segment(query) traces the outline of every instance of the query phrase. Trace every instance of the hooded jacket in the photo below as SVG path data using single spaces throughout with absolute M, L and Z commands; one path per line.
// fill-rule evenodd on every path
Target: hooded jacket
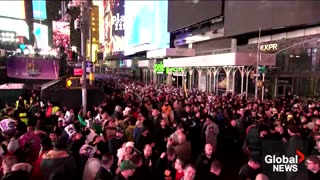
M 75 180 L 80 179 L 74 176 L 80 173 L 77 173 L 77 166 L 75 161 L 72 155 L 69 154 L 65 151 L 52 150 L 47 153 L 43 155 L 43 159 L 40 166 L 40 169 L 42 173 L 45 180 L 66 180 L 73 179 Z

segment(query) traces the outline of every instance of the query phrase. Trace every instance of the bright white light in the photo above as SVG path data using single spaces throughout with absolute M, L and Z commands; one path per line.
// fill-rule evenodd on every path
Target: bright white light
M 18 39 L 17 37 L 16 42 L 19 42 L 19 38 Z
M 21 49 L 17 49 L 16 51 L 17 53 L 21 53 Z
M 5 36 L 5 33 L 3 32 L 2 31 L 1 36 Z
M 29 55 L 30 53 L 31 52 L 27 49 L 25 49 L 24 52 L 25 55 Z
M 6 37 L 10 37 L 11 35 L 12 34 L 7 32 L 6 35 Z
M 126 65 L 127 63 L 127 67 L 131 67 L 132 65 L 132 60 L 127 60 Z
M 2 40 L 3 41 L 5 41 L 3 42 L 7 41 L 7 38 L 3 37 Z
M 11 33 L 11 38 L 14 38 L 14 33 Z
M 31 55 L 35 54 L 35 51 L 31 48 L 29 51 L 29 52 Z

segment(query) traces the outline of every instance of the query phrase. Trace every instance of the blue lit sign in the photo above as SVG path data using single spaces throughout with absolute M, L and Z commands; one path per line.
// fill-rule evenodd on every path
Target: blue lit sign
M 139 1 L 139 3 L 132 1 L 125 1 L 125 38 L 128 42 L 127 43 L 129 49 L 133 47 L 139 47 L 136 52 L 142 51 L 151 50 L 162 48 L 168 48 L 169 38 L 170 35 L 167 31 L 167 27 L 168 1 L 159 0 L 157 1 Z
M 46 9 L 46 0 L 34 0 L 32 1 L 33 13 L 33 18 L 36 19 L 43 20 L 47 18 Z

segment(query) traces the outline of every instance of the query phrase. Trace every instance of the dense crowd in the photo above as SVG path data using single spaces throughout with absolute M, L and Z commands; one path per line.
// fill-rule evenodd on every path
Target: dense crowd
M 291 179 L 320 180 L 320 113 L 320 102 L 312 99 L 304 101 L 288 92 L 287 96 L 272 100 L 248 100 L 245 96 L 228 93 L 219 95 L 195 89 L 186 89 L 163 85 L 145 84 L 108 78 L 98 80 L 97 85 L 104 88 L 107 96 L 100 105 L 91 107 L 84 113 L 82 108 L 59 107 L 53 102 L 42 103 L 38 92 L 32 91 L 28 95 L 19 97 L 15 104 L 9 104 L 2 110 L 0 126 L 2 132 L 0 136 L 1 145 L 0 150 L 2 161 L 2 180 L 12 179 L 57 180 L 71 179 L 78 180 L 123 180 L 157 180 L 213 180 L 220 179 L 233 180 L 237 179 L 242 180 Z M 299 164 L 299 171 L 295 173 L 267 173 L 264 156 L 267 152 L 280 155 L 295 156 L 296 150 L 303 153 L 305 157 L 304 163 Z

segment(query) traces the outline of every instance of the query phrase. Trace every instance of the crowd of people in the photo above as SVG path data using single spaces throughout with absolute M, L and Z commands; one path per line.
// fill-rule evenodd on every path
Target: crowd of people
M 81 107 L 57 107 L 54 102 L 42 103 L 38 92 L 32 92 L 25 97 L 20 96 L 16 102 L 2 110 L 0 126 L 2 132 L 0 136 L 1 143 L 0 152 L 2 159 L 2 179 L 67 180 L 71 179 L 78 180 L 151 180 L 215 180 L 220 179 L 233 180 L 237 179 L 242 180 L 293 179 L 320 180 L 320 113 L 320 102 L 312 99 L 304 101 L 290 93 L 286 96 L 272 100 L 250 100 L 240 94 L 225 93 L 220 95 L 202 91 L 196 88 L 186 89 L 163 85 L 149 84 L 114 79 L 100 80 L 96 83 L 106 91 L 106 97 L 101 104 L 90 107 L 86 113 Z M 291 157 L 295 155 L 297 149 L 306 156 L 296 173 L 284 173 L 270 172 L 264 158 L 266 154 Z

